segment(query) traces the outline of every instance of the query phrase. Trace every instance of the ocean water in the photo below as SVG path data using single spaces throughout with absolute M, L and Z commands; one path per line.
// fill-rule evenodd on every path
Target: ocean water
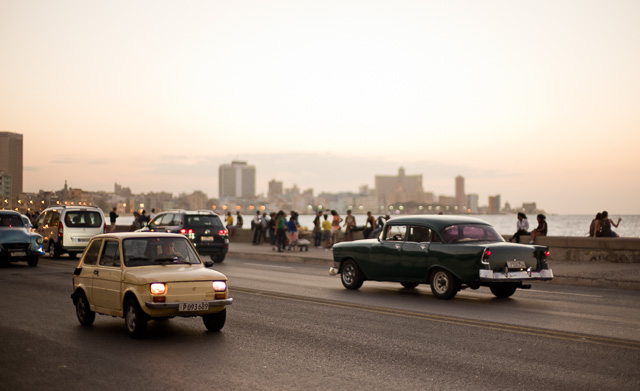
M 588 236 L 588 231 L 591 221 L 595 217 L 588 215 L 547 215 L 548 232 L 548 236 L 571 236 L 584 237 Z M 510 235 L 516 232 L 516 214 L 511 215 L 469 215 L 485 221 L 493 225 L 500 234 L 505 235 Z M 618 233 L 621 237 L 640 237 L 640 215 L 610 215 L 609 217 L 615 221 L 619 218 L 622 219 L 618 228 L 613 227 L 613 230 Z M 314 215 L 299 215 L 299 223 L 303 226 L 310 230 L 313 226 Z M 120 216 L 117 221 L 117 225 L 130 225 L 133 220 L 133 216 Z M 253 214 L 243 215 L 243 228 L 250 229 Z M 366 220 L 366 215 L 355 215 L 357 226 L 363 226 Z M 530 230 L 537 226 L 537 222 L 534 215 L 528 215 L 529 219 Z M 340 216 L 344 218 L 345 214 Z

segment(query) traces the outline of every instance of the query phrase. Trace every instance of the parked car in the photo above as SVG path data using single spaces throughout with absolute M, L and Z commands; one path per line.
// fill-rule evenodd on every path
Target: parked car
M 181 233 L 190 239 L 200 255 L 208 255 L 216 263 L 223 262 L 229 249 L 229 237 L 228 232 L 218 215 L 212 211 L 205 210 L 201 211 L 175 210 L 158 213 L 147 226 L 139 231 Z
M 76 309 L 76 314 L 81 326 L 93 325 L 96 313 L 124 318 L 129 335 L 136 338 L 144 335 L 148 320 L 169 318 L 177 316 L 184 317 L 201 316 L 206 328 L 211 331 L 217 331 L 223 328 L 226 320 L 226 306 L 233 304 L 228 295 L 227 276 L 204 266 L 212 266 L 213 262 L 204 263 L 191 243 L 184 235 L 164 233 L 137 233 L 117 233 L 98 235 L 92 239 L 74 271 L 73 281 L 74 291 L 71 296 Z
M 545 261 L 550 252 L 543 246 L 506 243 L 490 224 L 479 219 L 463 216 L 441 216 L 423 215 L 396 217 L 388 220 L 378 238 L 336 244 L 333 248 L 334 266 L 330 268 L 330 275 L 341 274 L 342 285 L 348 289 L 359 289 L 365 280 L 399 282 L 406 288 L 414 288 L 420 284 L 430 284 L 433 295 L 442 299 L 452 299 L 461 288 L 477 289 L 482 286 L 487 286 L 495 296 L 502 298 L 510 297 L 519 288 L 530 288 L 529 282 L 552 280 L 553 274 Z
M 43 254 L 42 248 L 43 240 L 42 236 L 36 233 L 30 232 L 25 225 L 21 215 L 17 212 L 8 210 L 0 210 L 0 261 L 5 262 L 14 262 L 26 260 L 29 266 L 35 266 L 38 264 L 39 256 Z
M 105 233 L 107 229 L 104 215 L 101 209 L 96 207 L 62 206 L 46 208 L 39 216 L 34 225 L 36 232 L 43 236 L 44 246 L 51 258 L 59 258 L 62 254 L 66 253 L 73 258 L 78 254 L 83 252 L 92 237 L 99 234 Z

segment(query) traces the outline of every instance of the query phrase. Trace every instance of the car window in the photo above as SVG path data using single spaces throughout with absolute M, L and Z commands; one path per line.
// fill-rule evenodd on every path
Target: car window
M 91 242 L 87 248 L 85 252 L 83 260 L 83 264 L 88 265 L 96 265 L 101 245 L 103 240 L 97 239 Z
M 102 266 L 120 266 L 120 253 L 118 243 L 118 241 L 114 240 L 109 240 L 105 242 L 99 264 Z
M 403 225 L 387 225 L 385 231 L 385 235 L 383 236 L 383 240 L 396 241 L 404 241 L 406 235 L 407 227 Z
M 501 235 L 499 235 L 492 226 L 479 224 L 461 224 L 447 227 L 441 232 L 445 242 L 450 243 L 477 241 L 504 241 Z
M 187 223 L 188 227 L 215 227 L 224 228 L 221 221 L 219 217 L 214 215 L 186 215 Z
M 170 225 L 174 226 L 178 226 L 182 225 L 182 221 L 181 214 L 177 213 L 172 215 L 173 217 L 171 222 Z
M 22 219 L 19 215 L 7 214 L 4 214 L 0 215 L 0 226 L 5 227 L 9 227 L 20 228 L 24 227 L 24 225 L 22 221 Z
M 188 239 L 180 237 L 156 237 L 154 238 L 131 238 L 123 240 L 123 250 L 124 262 L 127 267 L 142 266 L 161 264 L 182 263 L 197 264 L 201 263 L 200 259 L 193 249 Z
M 153 227 L 157 227 L 157 226 L 161 225 L 161 221 L 165 215 L 159 215 L 155 217 L 154 218 L 149 224 L 149 226 Z
M 101 227 L 103 223 L 102 218 L 99 212 L 93 211 L 68 211 L 65 215 L 65 225 L 69 227 L 80 228 L 96 228 Z
M 172 225 L 173 218 L 173 214 L 172 213 L 168 213 L 164 215 L 163 215 L 161 220 L 159 223 L 159 225 L 163 226 L 167 226 Z
M 411 226 L 409 230 L 409 235 L 407 241 L 420 243 L 423 242 L 431 242 L 432 238 L 432 230 L 426 227 L 415 226 Z

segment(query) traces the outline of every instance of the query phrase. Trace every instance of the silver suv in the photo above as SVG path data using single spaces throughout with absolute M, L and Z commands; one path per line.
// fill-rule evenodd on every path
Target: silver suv
M 79 253 L 83 252 L 92 237 L 106 232 L 106 223 L 104 215 L 100 208 L 94 207 L 57 206 L 45 209 L 39 216 L 34 225 L 36 232 L 42 236 L 44 241 L 43 246 L 48 252 L 51 258 L 59 258 L 62 254 L 66 253 L 73 258 Z

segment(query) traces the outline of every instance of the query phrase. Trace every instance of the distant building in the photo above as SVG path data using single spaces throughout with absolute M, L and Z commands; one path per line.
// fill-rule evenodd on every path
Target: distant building
M 0 172 L 4 172 L 4 176 L 11 176 L 11 186 L 10 197 L 5 197 L 8 201 L 10 209 L 17 203 L 18 197 L 23 191 L 23 135 L 10 132 L 0 132 Z M 4 203 L 4 198 L 2 202 Z
M 268 199 L 272 200 L 283 196 L 283 182 L 273 179 L 269 182 L 268 187 Z
M 7 208 L 11 208 L 11 191 L 12 189 L 11 176 L 8 175 L 1 171 L 0 172 L 0 209 Z
M 478 194 L 467 194 L 466 199 L 467 197 L 467 202 L 468 212 L 472 214 L 476 214 L 479 213 L 479 198 Z
M 219 169 L 219 198 L 254 198 L 256 194 L 256 171 L 255 166 L 247 165 L 247 162 L 241 161 L 232 161 L 232 163 L 221 165 Z
M 424 191 L 422 185 L 422 175 L 411 175 L 409 176 L 405 174 L 405 169 L 401 167 L 397 176 L 385 176 L 375 175 L 376 192 L 380 203 L 387 206 L 397 203 L 410 201 L 423 202 L 424 198 Z
M 501 199 L 500 195 L 496 195 L 494 196 L 489 196 L 488 201 L 488 208 L 487 212 L 490 214 L 496 214 L 500 213 L 501 209 Z
M 468 206 L 465 193 L 464 181 L 465 183 L 464 177 L 458 175 L 455 179 L 455 189 L 456 205 L 460 213 L 464 213 Z

